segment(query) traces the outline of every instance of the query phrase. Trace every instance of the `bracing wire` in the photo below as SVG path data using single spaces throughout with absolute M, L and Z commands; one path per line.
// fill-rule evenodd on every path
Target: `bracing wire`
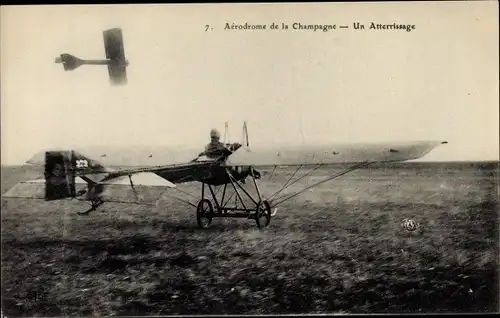
M 174 188 L 173 189 L 179 192 L 187 195 L 195 199 L 197 199 L 197 197 L 195 195 L 191 194 L 186 191 L 180 190 L 180 189 L 176 187 Z
M 277 167 L 278 166 L 274 166 L 269 178 L 270 181 L 274 175 L 275 171 Z
M 288 184 L 291 180 L 301 168 L 302 166 L 303 165 L 299 165 L 295 172 L 293 173 L 281 189 L 276 192 L 269 197 L 268 200 L 270 200 L 277 195 L 283 191 L 283 190 Z
M 190 202 L 190 201 L 183 199 L 180 198 L 176 196 L 168 194 L 165 195 L 168 197 L 177 200 L 188 205 L 196 208 L 198 206 L 195 204 Z M 194 195 L 186 191 L 184 191 L 176 187 L 172 189 L 174 189 L 175 190 L 197 200 L 198 198 Z
M 284 197 L 281 197 L 275 200 L 280 200 L 277 202 L 272 204 L 274 208 L 275 207 L 280 204 L 304 192 L 321 184 L 329 181 L 339 177 L 364 166 L 366 166 L 371 163 L 369 162 L 361 162 L 361 163 L 354 165 L 343 171 L 311 185 L 293 194 L 282 199 Z
M 175 196 L 170 195 L 166 195 L 171 198 L 179 201 L 193 207 L 197 208 L 197 205 L 190 202 L 186 200 L 179 198 Z
M 323 164 L 319 164 L 319 165 L 299 178 L 298 178 L 291 183 L 289 184 L 285 184 L 279 191 L 268 198 L 268 200 L 272 200 L 276 195 L 280 193 L 284 190 L 288 188 L 297 182 L 308 176 L 323 166 Z

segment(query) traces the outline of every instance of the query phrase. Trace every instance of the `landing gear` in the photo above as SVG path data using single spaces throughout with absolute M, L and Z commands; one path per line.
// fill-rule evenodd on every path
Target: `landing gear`
M 260 174 L 253 169 L 251 175 L 257 194 L 257 198 L 255 198 L 242 186 L 243 182 L 235 179 L 229 170 L 227 170 L 230 182 L 223 185 L 221 198 L 219 199 L 213 185 L 202 183 L 201 199 L 197 206 L 197 223 L 200 228 L 207 228 L 211 223 L 213 218 L 219 217 L 230 218 L 244 218 L 256 221 L 258 228 L 263 229 L 269 225 L 272 217 L 270 202 L 262 199 L 259 189 L 255 180 L 260 178 Z M 233 187 L 234 193 L 228 198 L 226 197 L 228 184 Z M 205 198 L 205 187 L 208 187 L 211 196 L 211 200 Z M 251 202 L 244 202 L 243 195 L 245 195 Z
M 197 222 L 199 227 L 202 228 L 208 228 L 210 225 L 212 221 L 213 213 L 214 212 L 212 204 L 208 199 L 201 199 L 197 207 Z
M 269 224 L 271 220 L 271 207 L 268 201 L 264 200 L 259 205 L 256 210 L 255 217 L 256 222 L 257 226 L 261 229 L 267 227 Z
M 260 172 L 254 169 L 255 168 L 250 168 L 252 169 L 252 173 L 255 179 L 260 179 L 261 177 L 261 176 Z
M 90 201 L 91 205 L 91 208 L 83 212 L 78 212 L 79 215 L 87 215 L 91 212 L 96 211 L 98 207 L 104 203 L 104 201 L 100 199 L 95 199 L 97 200 L 92 200 Z

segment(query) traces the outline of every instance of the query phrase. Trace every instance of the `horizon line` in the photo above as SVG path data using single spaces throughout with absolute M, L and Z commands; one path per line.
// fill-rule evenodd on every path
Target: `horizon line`
M 423 163 L 428 164 L 435 164 L 456 163 L 500 163 L 500 159 L 493 159 L 471 160 L 442 160 L 444 161 L 430 160 L 428 161 L 415 159 L 415 160 L 402 161 L 382 162 L 373 162 L 372 165 L 375 164 L 419 164 Z M 36 165 L 27 163 L 17 164 L 6 164 L 0 163 L 0 167 L 18 167 L 29 166 L 36 167 L 40 165 Z M 350 163 L 346 162 L 347 163 L 333 163 L 324 166 L 344 165 L 348 165 Z M 127 167 L 127 164 L 122 166 Z

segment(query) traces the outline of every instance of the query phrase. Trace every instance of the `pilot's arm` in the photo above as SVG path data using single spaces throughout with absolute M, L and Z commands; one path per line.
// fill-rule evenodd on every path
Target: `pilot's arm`
M 239 143 L 238 144 L 237 142 L 230 144 L 229 149 L 232 153 L 233 152 L 239 149 L 242 145 Z
M 205 150 L 198 155 L 198 156 L 202 156 L 206 155 L 209 149 L 210 145 L 211 144 L 207 144 L 206 146 L 205 144 Z
M 210 144 L 206 144 L 205 146 L 205 150 L 199 153 L 201 154 L 197 155 L 200 157 L 202 156 L 206 156 L 207 154 L 210 150 Z

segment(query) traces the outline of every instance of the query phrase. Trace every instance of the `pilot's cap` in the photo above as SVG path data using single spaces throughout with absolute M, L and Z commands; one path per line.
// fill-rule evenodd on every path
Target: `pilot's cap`
M 210 132 L 210 136 L 211 138 L 215 138 L 220 139 L 220 134 L 218 130 L 216 129 L 212 129 Z

